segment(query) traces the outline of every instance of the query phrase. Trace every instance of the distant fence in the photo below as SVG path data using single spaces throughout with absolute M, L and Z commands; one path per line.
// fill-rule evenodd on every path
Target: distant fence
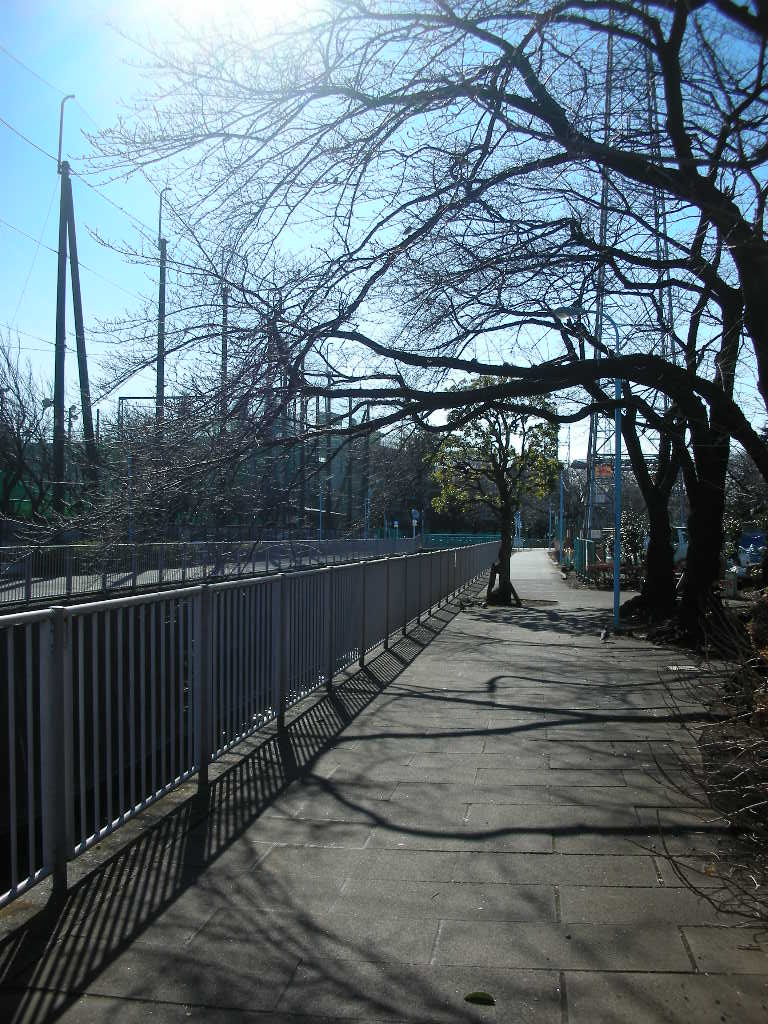
M 494 543 L 498 546 L 500 542 L 500 535 L 496 533 L 473 534 L 469 533 L 425 533 L 422 538 L 423 546 L 428 549 L 436 549 L 484 543 Z
M 99 545 L 85 544 L 31 547 L 12 546 L 0 548 L 0 605 L 18 605 L 150 589 L 161 586 L 197 583 L 209 579 L 230 579 L 414 551 L 419 547 L 418 539 L 353 539 L 318 541 L 226 541 Z
M 329 687 L 334 674 L 378 647 L 489 568 L 498 547 L 492 543 L 186 588 L 0 616 L 0 765 L 7 767 L 6 783 L 0 790 L 0 907 L 50 874 L 56 886 L 66 885 L 66 863 L 196 772 L 202 792 L 207 784 L 207 766 L 240 740 L 276 718 L 279 727 L 288 708 L 319 687 Z
M 591 566 L 595 565 L 598 560 L 596 552 L 596 545 L 594 540 L 582 538 L 574 538 L 573 545 L 573 564 L 575 571 L 581 575 L 587 575 Z
M 423 544 L 425 548 L 432 549 L 479 543 L 494 543 L 498 546 L 501 540 L 499 533 L 477 534 L 428 533 L 423 536 Z M 548 547 L 548 539 L 544 537 L 523 537 L 521 538 L 513 538 L 513 548 L 517 550 Z

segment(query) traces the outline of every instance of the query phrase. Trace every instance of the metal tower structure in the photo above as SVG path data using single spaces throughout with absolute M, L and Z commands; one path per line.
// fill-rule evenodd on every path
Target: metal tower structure
M 591 538 L 594 531 L 600 531 L 610 524 L 612 518 L 614 489 L 613 468 L 615 437 L 613 416 L 594 413 L 590 419 L 587 459 L 588 497 L 585 510 L 584 537 Z M 613 15 L 611 11 L 608 36 L 603 140 L 605 145 L 609 145 L 611 130 L 613 78 Z M 594 357 L 600 358 L 603 341 L 605 289 L 605 263 L 601 260 L 598 268 L 597 285 L 597 302 L 595 324 L 595 337 L 598 343 Z M 600 249 L 604 249 L 607 243 L 609 174 L 604 166 L 601 170 L 601 183 L 599 241 Z

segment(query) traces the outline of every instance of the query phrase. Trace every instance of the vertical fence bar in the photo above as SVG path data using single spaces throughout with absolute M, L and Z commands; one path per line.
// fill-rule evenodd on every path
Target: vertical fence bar
M 128 702 L 129 712 L 129 764 L 130 768 L 129 781 L 130 804 L 132 810 L 137 804 L 136 784 L 136 734 L 135 721 L 136 713 L 135 690 L 135 610 L 132 604 L 128 610 L 128 642 L 129 698 Z
M 408 615 L 408 556 L 404 554 L 403 559 L 404 568 L 403 577 L 403 611 L 402 634 L 404 637 L 407 631 Z
M 390 602 L 390 570 L 391 558 L 387 556 L 385 562 L 386 567 L 385 572 L 385 617 L 384 640 L 384 649 L 388 650 L 389 646 L 390 624 L 390 610 L 389 606 Z
M 118 814 L 122 824 L 124 820 L 126 805 L 125 762 L 124 739 L 125 726 L 124 715 L 124 619 L 126 611 L 123 607 L 116 611 L 117 617 L 117 717 L 118 739 L 118 793 L 119 801 Z
M 273 661 L 272 670 L 273 676 L 272 687 L 276 708 L 278 729 L 283 729 L 285 724 L 285 701 L 283 680 L 286 669 L 285 660 L 286 648 L 285 644 L 284 615 L 285 610 L 284 593 L 284 579 L 282 573 L 278 573 L 274 579 L 272 599 L 272 649 Z
M 328 693 L 332 693 L 332 681 L 335 674 L 335 664 L 336 660 L 335 647 L 335 609 L 333 567 L 327 567 L 324 571 L 326 575 L 325 593 L 326 617 L 326 688 Z
M 67 863 L 70 853 L 72 799 L 71 658 L 71 622 L 64 607 L 52 607 L 52 619 L 41 622 L 40 643 L 41 723 L 44 864 L 51 870 L 54 892 L 61 893 L 67 889 Z
M 423 598 L 422 593 L 422 580 L 423 554 L 417 554 L 415 560 L 416 562 L 417 574 L 417 624 L 421 623 L 422 603 Z
M 28 849 L 28 875 L 32 876 L 35 870 L 36 858 L 35 825 L 36 817 L 35 784 L 35 747 L 33 701 L 33 663 L 32 636 L 34 627 L 27 624 L 24 628 L 25 648 L 26 701 L 27 779 Z M 14 677 L 9 675 L 9 685 Z
M 193 700 L 194 704 L 194 755 L 198 773 L 198 796 L 207 799 L 209 781 L 208 772 L 212 749 L 210 721 L 211 695 L 211 632 L 210 593 L 208 585 L 203 585 L 195 603 Z
M 366 605 L 367 575 L 366 571 L 367 561 L 362 561 L 359 565 L 359 569 L 361 576 L 360 623 L 360 635 L 359 657 L 358 662 L 361 668 L 365 662 L 366 640 Z
M 8 777 L 10 824 L 10 849 L 11 889 L 15 890 L 18 884 L 18 857 L 16 767 L 15 676 L 15 626 L 7 628 L 7 666 L 8 760 Z

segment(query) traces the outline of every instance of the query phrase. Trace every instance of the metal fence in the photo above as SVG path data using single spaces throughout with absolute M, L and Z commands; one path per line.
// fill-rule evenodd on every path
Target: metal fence
M 92 544 L 28 547 L 13 546 L 0 548 L 0 604 L 15 605 L 76 598 L 96 594 L 110 594 L 198 582 L 211 578 L 236 578 L 414 551 L 418 546 L 418 539 L 347 539 L 322 541 L 228 541 L 100 545 Z
M 281 727 L 286 709 L 320 686 L 328 686 L 335 673 L 366 655 L 483 572 L 497 555 L 494 543 L 205 585 L 0 617 L 0 764 L 7 766 L 7 786 L 0 793 L 0 907 L 51 874 L 55 885 L 66 885 L 66 863 L 197 771 L 201 790 L 207 785 L 208 764 L 233 745 L 275 718 Z
M 574 548 L 573 563 L 575 571 L 582 575 L 587 575 L 591 567 L 597 563 L 598 557 L 595 541 L 591 539 L 579 538 L 574 538 Z

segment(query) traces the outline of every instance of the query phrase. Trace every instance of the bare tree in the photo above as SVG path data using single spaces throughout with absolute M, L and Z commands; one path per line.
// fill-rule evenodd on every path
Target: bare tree
M 15 352 L 9 336 L 0 341 L 0 517 L 6 520 L 34 521 L 42 512 L 50 491 L 51 482 L 50 415 L 48 411 L 52 404 L 49 391 L 37 381 L 29 364 L 23 364 Z

